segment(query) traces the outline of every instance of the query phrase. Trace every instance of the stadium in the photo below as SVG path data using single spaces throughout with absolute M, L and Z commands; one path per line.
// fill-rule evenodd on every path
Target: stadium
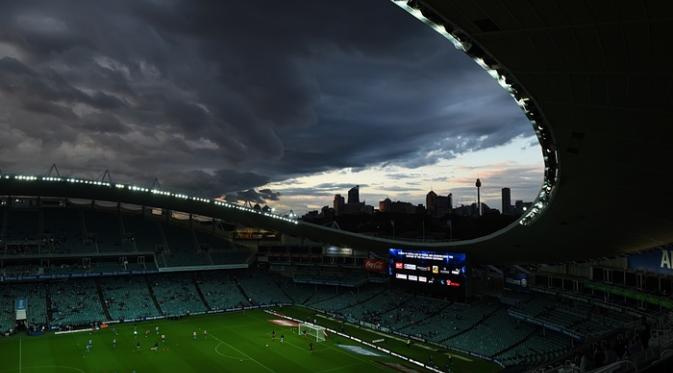
M 516 222 L 486 236 L 470 240 L 443 242 L 375 237 L 303 221 L 292 215 L 207 197 L 173 192 L 172 188 L 114 182 L 109 176 L 96 180 L 51 172 L 42 176 L 0 172 L 0 372 L 342 372 L 379 371 L 418 372 L 636 372 L 673 370 L 673 249 L 672 195 L 664 192 L 648 203 L 624 205 L 625 196 L 650 196 L 651 183 L 667 179 L 666 161 L 673 133 L 671 105 L 673 76 L 664 46 L 673 41 L 669 4 L 640 1 L 621 4 L 598 2 L 552 3 L 426 0 L 391 1 L 432 28 L 485 69 L 516 100 L 535 130 L 544 158 L 544 180 L 532 206 Z

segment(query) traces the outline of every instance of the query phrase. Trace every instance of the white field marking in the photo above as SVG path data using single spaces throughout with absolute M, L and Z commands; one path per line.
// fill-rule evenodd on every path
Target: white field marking
M 276 371 L 268 367 L 252 357 L 240 350 L 228 343 L 220 339 L 214 335 L 209 333 L 209 337 L 211 337 L 216 340 L 242 355 L 251 360 L 267 371 L 275 373 Z
M 293 343 L 286 339 L 284 343 L 286 343 L 292 347 L 302 351 L 310 351 L 306 348 L 303 348 Z M 325 348 L 318 349 L 314 348 L 313 352 L 317 352 L 321 351 L 326 350 L 328 346 L 325 346 Z
M 331 349 L 342 353 L 355 359 L 366 363 L 374 366 L 378 368 L 380 368 L 380 366 L 374 362 L 368 359 L 364 359 L 355 354 L 339 348 L 336 348 L 327 344 L 323 344 L 326 350 L 327 349 Z M 306 350 L 286 340 L 285 343 L 288 343 L 290 346 L 306 351 Z
M 378 352 L 371 349 L 366 348 L 359 345 L 337 344 L 337 347 L 341 348 L 361 356 L 375 357 L 379 357 L 383 356 Z
M 326 347 L 335 351 L 337 351 L 350 357 L 376 367 L 380 369 L 380 365 L 377 364 L 370 359 L 365 359 L 360 357 L 354 353 L 349 352 L 340 348 L 338 348 L 328 345 L 326 345 Z
M 369 332 L 388 338 L 396 340 L 402 342 L 406 343 L 408 339 L 404 339 L 397 336 L 391 335 L 381 332 L 371 329 L 359 327 L 362 330 Z
M 354 353 L 351 353 L 343 349 L 334 347 L 328 344 L 322 344 L 327 348 L 325 349 L 330 349 L 339 352 L 348 356 L 352 358 L 373 366 L 380 369 L 382 367 L 370 359 L 364 359 L 360 357 Z M 290 343 L 286 340 L 286 342 L 293 346 L 297 348 L 302 348 Z M 382 357 L 389 357 L 387 356 L 379 356 Z M 316 315 L 319 316 L 321 315 Z
M 226 358 L 228 358 L 233 360 L 246 361 L 250 361 L 247 359 L 241 359 L 241 357 L 237 357 L 229 355 L 224 354 L 219 351 L 219 347 L 223 345 L 223 343 L 218 343 L 215 348 L 215 352 L 220 356 Z

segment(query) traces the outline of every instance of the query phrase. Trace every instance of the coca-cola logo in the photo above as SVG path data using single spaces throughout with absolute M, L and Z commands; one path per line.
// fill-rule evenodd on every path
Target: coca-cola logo
M 371 272 L 381 273 L 385 273 L 386 266 L 386 262 L 384 260 L 374 259 L 367 259 L 364 263 L 364 267 L 366 271 Z

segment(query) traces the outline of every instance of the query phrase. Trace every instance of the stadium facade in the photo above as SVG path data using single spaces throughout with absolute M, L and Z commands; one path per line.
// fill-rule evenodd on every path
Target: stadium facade
M 651 184 L 668 178 L 665 163 L 673 136 L 673 76 L 665 47 L 673 41 L 671 5 L 664 2 L 507 2 L 436 0 L 392 1 L 430 26 L 471 57 L 510 92 L 530 120 L 539 139 L 545 162 L 544 181 L 533 207 L 513 225 L 480 239 L 455 242 L 424 242 L 387 240 L 303 222 L 290 217 L 217 200 L 133 185 L 61 176 L 0 175 L 1 286 L 0 331 L 12 334 L 17 326 L 36 332 L 41 328 L 64 330 L 110 322 L 131 322 L 282 305 L 299 305 L 298 318 L 319 314 L 343 328 L 346 322 L 390 336 L 423 343 L 422 356 L 436 349 L 439 358 L 446 359 L 446 350 L 522 371 L 556 361 L 557 368 L 569 358 L 583 360 L 591 343 L 600 343 L 604 351 L 628 347 L 618 356 L 626 366 L 660 365 L 673 343 L 671 329 L 673 252 L 667 245 L 638 255 L 622 256 L 673 242 L 673 222 L 668 211 L 673 199 L 669 193 L 653 194 Z M 396 247 L 398 256 L 386 264 L 400 270 L 395 273 L 419 283 L 415 271 L 442 272 L 426 264 L 418 252 L 467 254 L 474 297 L 467 304 L 425 295 L 419 288 L 408 288 L 384 273 L 368 273 L 366 267 L 385 273 L 386 263 L 367 262 L 370 255 L 384 257 Z M 221 225 L 252 227 L 283 234 L 271 246 L 247 245 L 222 232 Z M 524 264 L 581 261 L 595 258 L 595 262 L 531 266 Z M 439 373 L 438 360 L 418 364 Z

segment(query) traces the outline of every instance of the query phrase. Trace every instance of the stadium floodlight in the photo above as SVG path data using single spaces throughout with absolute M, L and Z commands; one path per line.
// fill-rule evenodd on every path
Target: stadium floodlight
M 310 323 L 304 322 L 300 322 L 298 326 L 298 333 L 300 336 L 303 335 L 311 338 L 312 340 L 314 337 L 316 342 L 324 342 L 327 336 L 326 329 L 324 327 Z

